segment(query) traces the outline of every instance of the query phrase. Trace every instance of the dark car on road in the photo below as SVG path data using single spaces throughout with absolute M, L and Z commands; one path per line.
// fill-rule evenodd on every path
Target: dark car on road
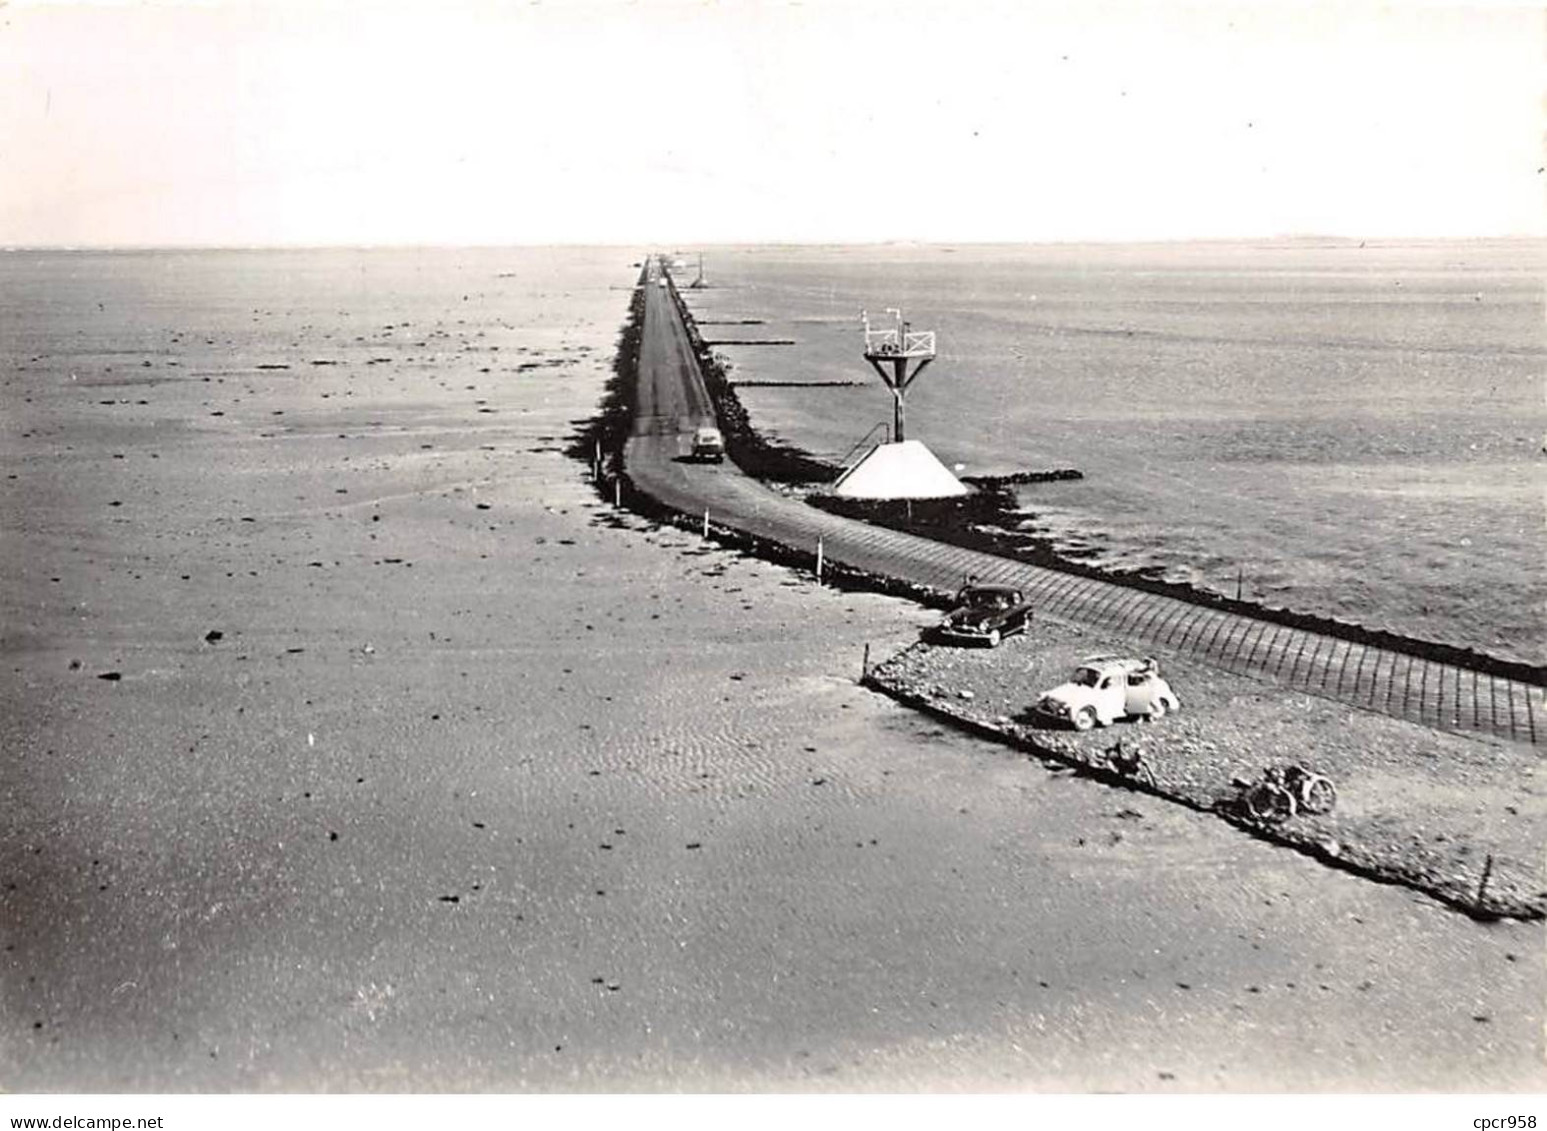
M 1032 619 L 1032 608 L 1019 590 L 1007 586 L 989 585 L 969 585 L 961 590 L 957 597 L 956 606 L 930 634 L 934 641 L 953 644 L 982 644 L 995 648 L 1004 637 L 1026 630 Z

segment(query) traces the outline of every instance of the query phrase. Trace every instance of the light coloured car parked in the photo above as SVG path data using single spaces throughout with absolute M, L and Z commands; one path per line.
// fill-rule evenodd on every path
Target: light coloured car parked
M 692 458 L 696 461 L 722 462 L 725 454 L 724 439 L 719 429 L 711 426 L 701 426 L 695 430 L 692 445 Z
M 1070 680 L 1042 694 L 1033 708 L 1042 716 L 1069 724 L 1079 731 L 1110 725 L 1119 718 L 1132 717 L 1153 721 L 1180 707 L 1180 701 L 1169 685 L 1160 675 L 1157 660 L 1120 657 L 1095 657 L 1081 663 Z

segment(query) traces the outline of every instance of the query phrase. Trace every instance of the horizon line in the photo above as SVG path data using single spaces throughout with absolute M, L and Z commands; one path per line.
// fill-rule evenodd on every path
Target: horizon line
M 1356 248 L 1374 244 L 1517 242 L 1547 242 L 1547 233 L 1520 232 L 1458 235 L 1397 235 L 1353 236 L 1329 233 L 1286 233 L 1247 235 L 1130 238 L 1089 237 L 1062 239 L 945 239 L 941 238 L 724 240 L 710 241 L 645 239 L 631 242 L 577 240 L 552 242 L 501 241 L 487 242 L 452 241 L 211 243 L 20 243 L 0 245 L 2 253 L 33 252 L 262 251 L 384 250 L 623 249 L 671 244 L 675 248 L 924 247 L 1062 247 L 1091 245 L 1124 246 L 1263 243 L 1352 245 Z

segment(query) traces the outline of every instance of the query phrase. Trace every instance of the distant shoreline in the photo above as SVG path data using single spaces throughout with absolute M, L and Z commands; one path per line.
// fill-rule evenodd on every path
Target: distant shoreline
M 1453 236 L 1358 236 L 1314 235 L 1285 235 L 1157 238 L 1153 239 L 987 240 L 937 238 L 840 241 L 683 242 L 682 247 L 695 253 L 758 249 L 802 249 L 827 250 L 843 248 L 894 249 L 1091 248 L 1265 247 L 1332 247 L 1353 249 L 1403 246 L 1464 245 L 1508 243 L 1539 244 L 1547 251 L 1547 234 L 1504 234 Z M 400 251 L 443 250 L 495 251 L 508 250 L 628 250 L 638 245 L 627 242 L 444 243 L 411 241 L 386 243 L 160 244 L 19 244 L 0 246 L 0 253 L 114 254 L 118 253 Z

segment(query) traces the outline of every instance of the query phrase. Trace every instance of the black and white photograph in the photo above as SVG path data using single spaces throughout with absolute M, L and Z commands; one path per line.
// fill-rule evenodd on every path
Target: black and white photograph
M 1404 1125 L 1526 1131 L 1547 1115 L 1547 539 L 1547 10 L 1515 3 L 1013 3 L 1006 0 L 230 0 L 7 3 L 0 7 L 0 1104 L 9 1127 L 322 1126 L 441 1112 L 427 1097 L 722 1097 L 716 1124 L 785 1097 L 892 1098 L 841 1121 L 906 1122 L 936 1098 L 1026 1097 L 1005 1126 L 1037 1123 L 1036 1096 L 1084 1098 L 1070 1122 L 1131 1127 L 1165 1097 L 1258 1099 L 1231 1127 L 1331 1097 L 1406 1097 Z M 277 1097 L 357 1097 L 352 1107 L 264 1108 Z M 1147 1101 L 1112 1124 L 1112 1094 Z M 525 1122 L 587 1121 L 563 1105 Z M 778 1120 L 837 1121 L 821 1104 Z

